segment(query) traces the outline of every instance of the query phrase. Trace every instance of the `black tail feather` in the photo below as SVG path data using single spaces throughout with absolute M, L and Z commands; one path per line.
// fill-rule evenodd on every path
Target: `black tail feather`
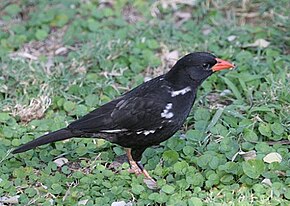
M 35 147 L 49 143 L 67 139 L 74 136 L 72 132 L 66 128 L 65 128 L 47 134 L 40 137 L 25 144 L 12 151 L 13 154 L 24 152 L 31 149 L 35 148 Z

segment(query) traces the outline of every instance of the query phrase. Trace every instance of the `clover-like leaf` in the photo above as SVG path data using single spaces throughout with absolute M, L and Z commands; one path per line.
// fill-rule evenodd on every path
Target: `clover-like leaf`
M 245 174 L 249 177 L 253 179 L 256 179 L 264 172 L 265 168 L 264 162 L 261 160 L 256 159 L 253 159 L 243 162 L 242 167 Z

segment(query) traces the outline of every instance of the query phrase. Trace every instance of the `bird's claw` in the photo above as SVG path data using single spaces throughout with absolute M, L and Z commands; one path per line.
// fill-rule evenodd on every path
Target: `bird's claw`
M 153 190 L 158 188 L 157 183 L 153 178 L 144 178 L 143 181 L 147 186 L 148 188 Z
M 143 172 L 141 169 L 140 169 L 135 161 L 130 161 L 131 168 L 129 169 L 128 170 L 129 173 L 134 173 L 138 176 L 144 173 Z

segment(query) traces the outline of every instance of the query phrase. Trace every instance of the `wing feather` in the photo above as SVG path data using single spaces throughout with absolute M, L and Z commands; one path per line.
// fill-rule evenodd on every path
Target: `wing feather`
M 120 97 L 100 107 L 76 121 L 72 123 L 68 126 L 69 128 L 86 132 L 91 133 L 96 133 L 104 131 L 131 131 L 150 130 L 158 128 L 165 119 L 160 116 L 165 107 L 167 103 L 167 98 L 160 98 L 160 92 L 162 95 L 163 91 L 162 88 L 159 84 L 157 77 L 151 84 L 143 84 Z

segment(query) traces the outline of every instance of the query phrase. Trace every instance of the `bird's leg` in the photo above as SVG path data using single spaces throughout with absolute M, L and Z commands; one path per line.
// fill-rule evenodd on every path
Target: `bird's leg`
M 131 154 L 131 150 L 130 148 L 126 148 L 125 150 L 128 158 L 129 164 L 130 162 L 131 170 L 128 172 L 136 173 L 134 174 L 139 175 L 143 173 L 141 169 L 138 165 L 133 159 Z
M 147 169 L 146 171 L 140 161 L 138 162 L 137 163 L 138 167 L 142 170 L 143 175 L 150 181 L 154 184 L 156 184 L 156 181 L 151 177 L 147 171 Z
M 131 166 L 131 168 L 136 175 L 138 175 L 142 174 L 149 180 L 155 183 L 156 183 L 155 181 L 144 168 L 142 164 L 139 162 L 134 161 L 131 153 L 131 149 L 129 148 L 124 149 L 126 150 L 127 155 L 129 162 Z

